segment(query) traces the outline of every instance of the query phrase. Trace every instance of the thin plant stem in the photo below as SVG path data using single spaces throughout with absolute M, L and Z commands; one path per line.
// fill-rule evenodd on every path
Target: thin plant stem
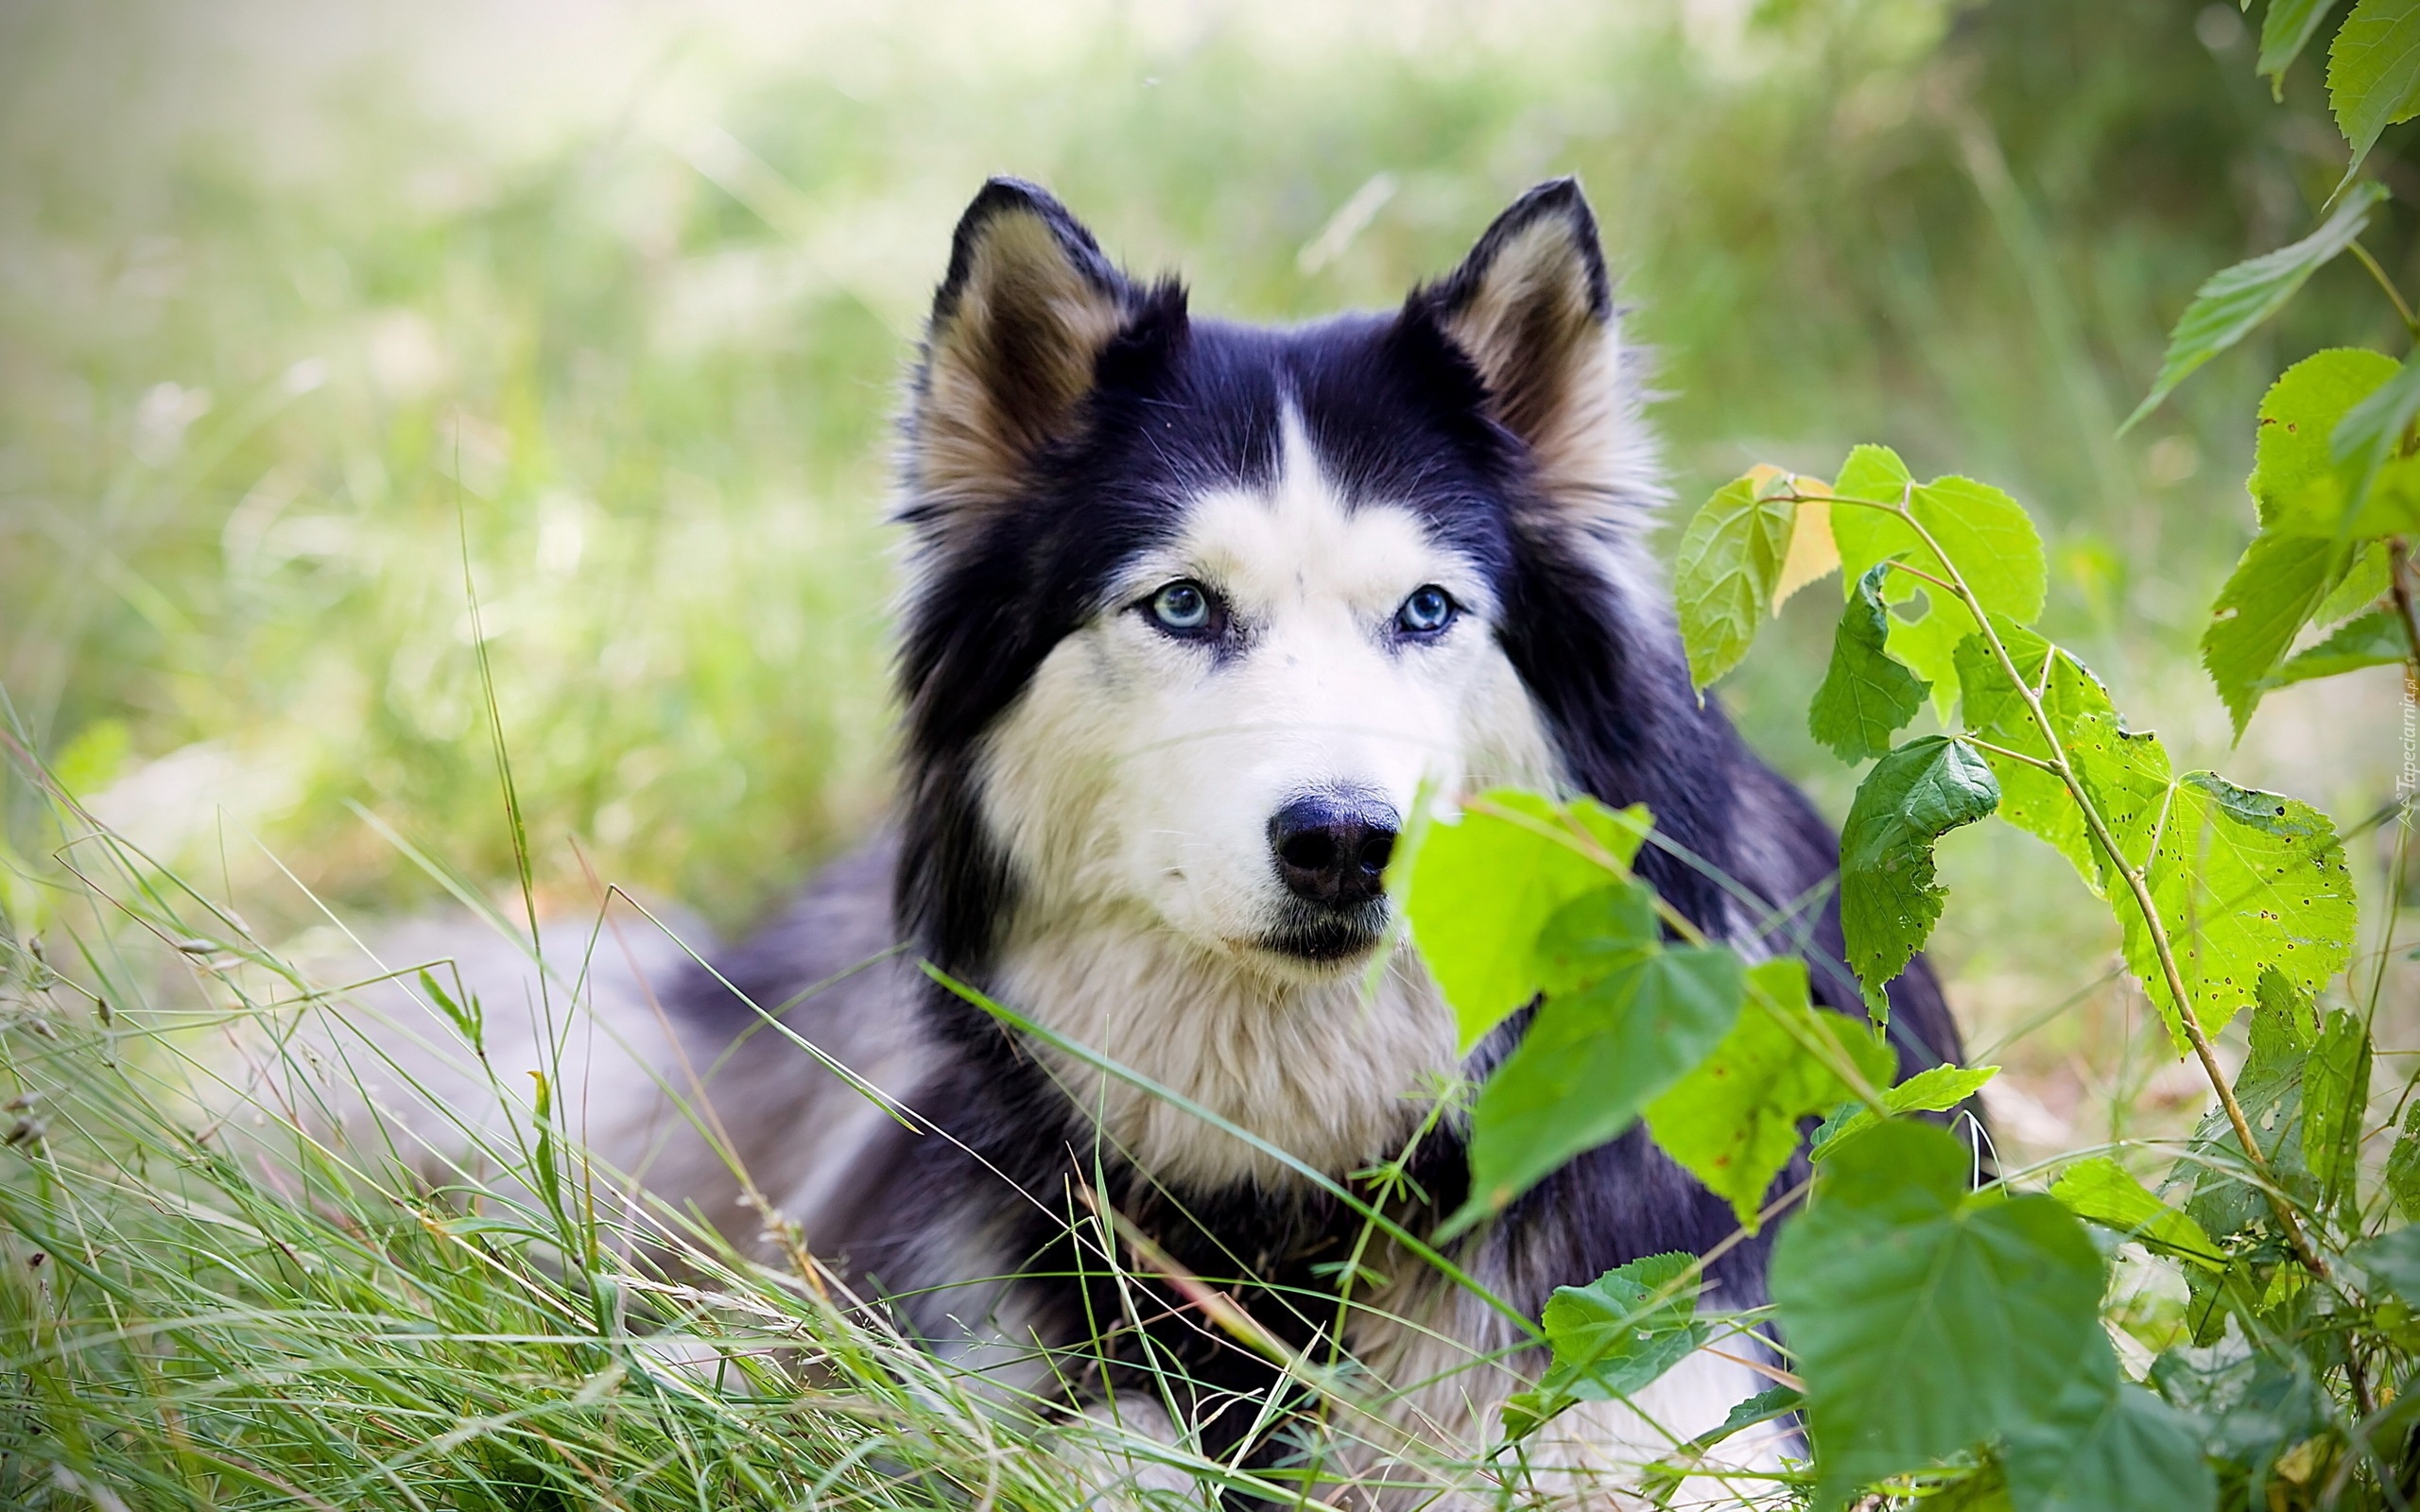
M 2349 249 L 2379 286 L 2393 304 L 2408 332 L 2415 341 L 2420 341 L 2420 319 L 2377 260 L 2358 239 L 2351 243 Z

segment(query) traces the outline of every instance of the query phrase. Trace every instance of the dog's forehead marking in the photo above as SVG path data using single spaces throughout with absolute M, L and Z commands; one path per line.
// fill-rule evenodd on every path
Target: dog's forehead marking
M 1264 485 L 1219 489 L 1195 500 L 1174 555 L 1218 578 L 1218 585 L 1245 608 L 1270 609 L 1288 602 L 1341 601 L 1360 611 L 1391 612 L 1406 592 L 1425 582 L 1441 579 L 1466 599 L 1484 589 L 1474 568 L 1436 541 L 1410 509 L 1380 502 L 1348 502 L 1322 465 L 1298 410 L 1289 403 L 1281 415 L 1279 466 Z

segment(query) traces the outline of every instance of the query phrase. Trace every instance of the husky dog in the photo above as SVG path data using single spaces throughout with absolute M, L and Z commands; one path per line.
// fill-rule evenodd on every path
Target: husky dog
M 1389 310 L 1275 331 L 1195 317 L 1180 284 L 1131 280 L 1048 193 L 1005 178 L 986 184 L 959 223 L 904 419 L 907 566 L 898 663 L 905 760 L 895 833 L 827 871 L 784 917 L 707 970 L 659 968 L 596 991 L 618 1048 L 583 1068 L 588 1142 L 676 1202 L 732 1213 L 741 1171 L 830 1263 L 937 1349 L 1080 1411 L 1115 1398 L 1207 1453 L 1267 1469 L 1308 1451 L 1283 1424 L 1298 1386 L 1202 1315 L 1200 1286 L 1221 1290 L 1289 1350 L 1341 1347 L 1373 1390 L 1361 1452 L 1411 1504 L 1418 1445 L 1475 1454 L 1544 1362 L 1498 1310 L 1389 1243 L 1367 1244 L 1363 1217 L 1270 1149 L 1369 1193 L 1418 1234 L 1466 1194 L 1464 1131 L 1440 1091 L 1500 1063 L 1524 1028 L 1519 1015 L 1461 1057 L 1450 1013 L 1401 934 L 1381 878 L 1416 798 L 1511 783 L 1651 808 L 1661 838 L 1637 869 L 1697 927 L 1749 953 L 1803 954 L 1823 1004 L 1861 1015 L 1829 899 L 1839 846 L 1821 817 L 1694 694 L 1648 541 L 1665 494 L 1591 211 L 1574 181 L 1542 183 L 1506 210 L 1456 270 Z M 1577 1158 L 1449 1252 L 1476 1281 L 1530 1318 L 1560 1286 L 1657 1251 L 1704 1253 L 1737 1235 L 1732 1212 L 1635 1130 Z M 1630 1403 L 1586 1403 L 1532 1441 L 1531 1459 L 1585 1468 L 1666 1453 L 1764 1385 L 1751 1335 L 1688 1360 Z M 1921 960 L 1891 989 L 1903 1073 L 1957 1057 L 1956 1030 Z M 1713 1303 L 1760 1305 L 1769 1234 L 1731 1245 L 1707 1270 Z M 855 1086 L 772 1031 L 726 1052 L 769 1015 L 856 1075 Z M 1024 1033 L 919 969 L 922 962 L 1047 1030 Z M 666 1114 L 676 1093 L 711 1105 L 703 1123 Z

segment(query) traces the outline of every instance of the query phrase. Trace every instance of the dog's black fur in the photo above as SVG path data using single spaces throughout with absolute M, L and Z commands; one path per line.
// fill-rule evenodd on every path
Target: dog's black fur
M 1460 273 L 1413 293 L 1401 309 L 1277 332 L 1193 318 L 1180 284 L 1130 282 L 1055 199 L 1025 183 L 993 181 L 967 211 L 934 306 L 938 331 L 959 304 L 986 223 L 1006 213 L 1040 216 L 1075 271 L 1119 312 L 1075 413 L 1049 429 L 1009 493 L 979 503 L 937 499 L 911 461 L 903 517 L 921 545 L 898 663 L 906 730 L 895 916 L 907 948 L 960 981 L 982 987 L 1017 883 L 977 809 L 979 744 L 1056 643 L 1099 609 L 1112 569 L 1171 528 L 1169 502 L 1215 483 L 1264 483 L 1279 463 L 1280 394 L 1290 396 L 1344 496 L 1408 503 L 1438 536 L 1485 567 L 1504 608 L 1501 644 L 1544 716 L 1573 785 L 1611 804 L 1647 803 L 1660 836 L 1637 868 L 1679 910 L 1714 936 L 1736 935 L 1726 886 L 1785 915 L 1771 938 L 1807 959 L 1820 1003 L 1861 1017 L 1830 894 L 1838 840 L 1804 798 L 1747 750 L 1713 699 L 1698 699 L 1667 619 L 1601 570 L 1584 521 L 1540 485 L 1537 463 L 1450 330 L 1491 256 L 1539 217 L 1566 217 L 1586 255 L 1586 298 L 1595 319 L 1612 316 L 1611 288 L 1586 203 L 1569 180 L 1540 186 L 1507 212 Z M 1170 1192 L 1099 1148 L 1081 1112 L 1001 1022 L 936 984 L 920 1003 L 953 1062 L 918 1102 L 955 1140 L 900 1138 L 880 1161 L 887 1186 L 845 1235 L 852 1268 L 897 1289 L 944 1286 L 920 1233 L 934 1212 L 977 1214 L 1025 1258 L 1028 1303 L 1043 1337 L 1072 1348 L 1127 1311 L 1098 1261 L 1070 1238 L 1085 1191 L 1096 1189 L 1180 1263 L 1241 1292 L 1247 1309 L 1298 1349 L 1333 1318 L 1336 1277 L 1361 1220 L 1317 1188 Z M 1488 1271 L 1531 1316 L 1549 1292 L 1651 1252 L 1705 1250 L 1736 1229 L 1733 1214 L 1634 1130 L 1569 1162 L 1461 1252 L 1493 1256 Z M 1154 1287 L 1167 1318 L 1144 1338 L 1114 1330 L 1097 1362 L 1180 1361 L 1201 1384 L 1204 1448 L 1233 1450 L 1251 1410 L 1217 1411 L 1219 1397 L 1261 1398 L 1280 1383 L 1269 1363 L 1184 1315 L 1184 1297 Z M 1958 1037 L 1930 970 L 1919 959 L 1889 991 L 1903 1074 L 1958 1057 Z M 1421 1142 L 1393 1209 L 1415 1230 L 1460 1204 L 1468 1183 L 1461 1136 L 1448 1122 Z M 810 979 L 788 935 L 737 951 L 723 971 L 758 1004 L 781 1003 Z M 1713 1279 L 1735 1303 L 1759 1301 L 1771 1229 L 1725 1255 Z M 947 1332 L 951 1294 L 927 1292 L 904 1309 L 926 1332 Z M 1518 1041 L 1523 1015 L 1484 1043 L 1471 1066 L 1484 1072 Z M 727 995 L 700 978 L 687 995 L 701 1012 Z

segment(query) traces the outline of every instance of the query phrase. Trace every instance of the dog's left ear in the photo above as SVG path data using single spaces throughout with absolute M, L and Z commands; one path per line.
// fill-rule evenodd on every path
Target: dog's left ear
M 1454 273 L 1413 293 L 1406 317 L 1426 321 L 1468 360 L 1483 388 L 1485 413 L 1526 445 L 1549 493 L 1576 490 L 1603 505 L 1616 495 L 1643 504 L 1654 501 L 1653 458 L 1638 408 L 1595 219 L 1576 180 L 1563 179 L 1537 185 L 1497 217 Z

